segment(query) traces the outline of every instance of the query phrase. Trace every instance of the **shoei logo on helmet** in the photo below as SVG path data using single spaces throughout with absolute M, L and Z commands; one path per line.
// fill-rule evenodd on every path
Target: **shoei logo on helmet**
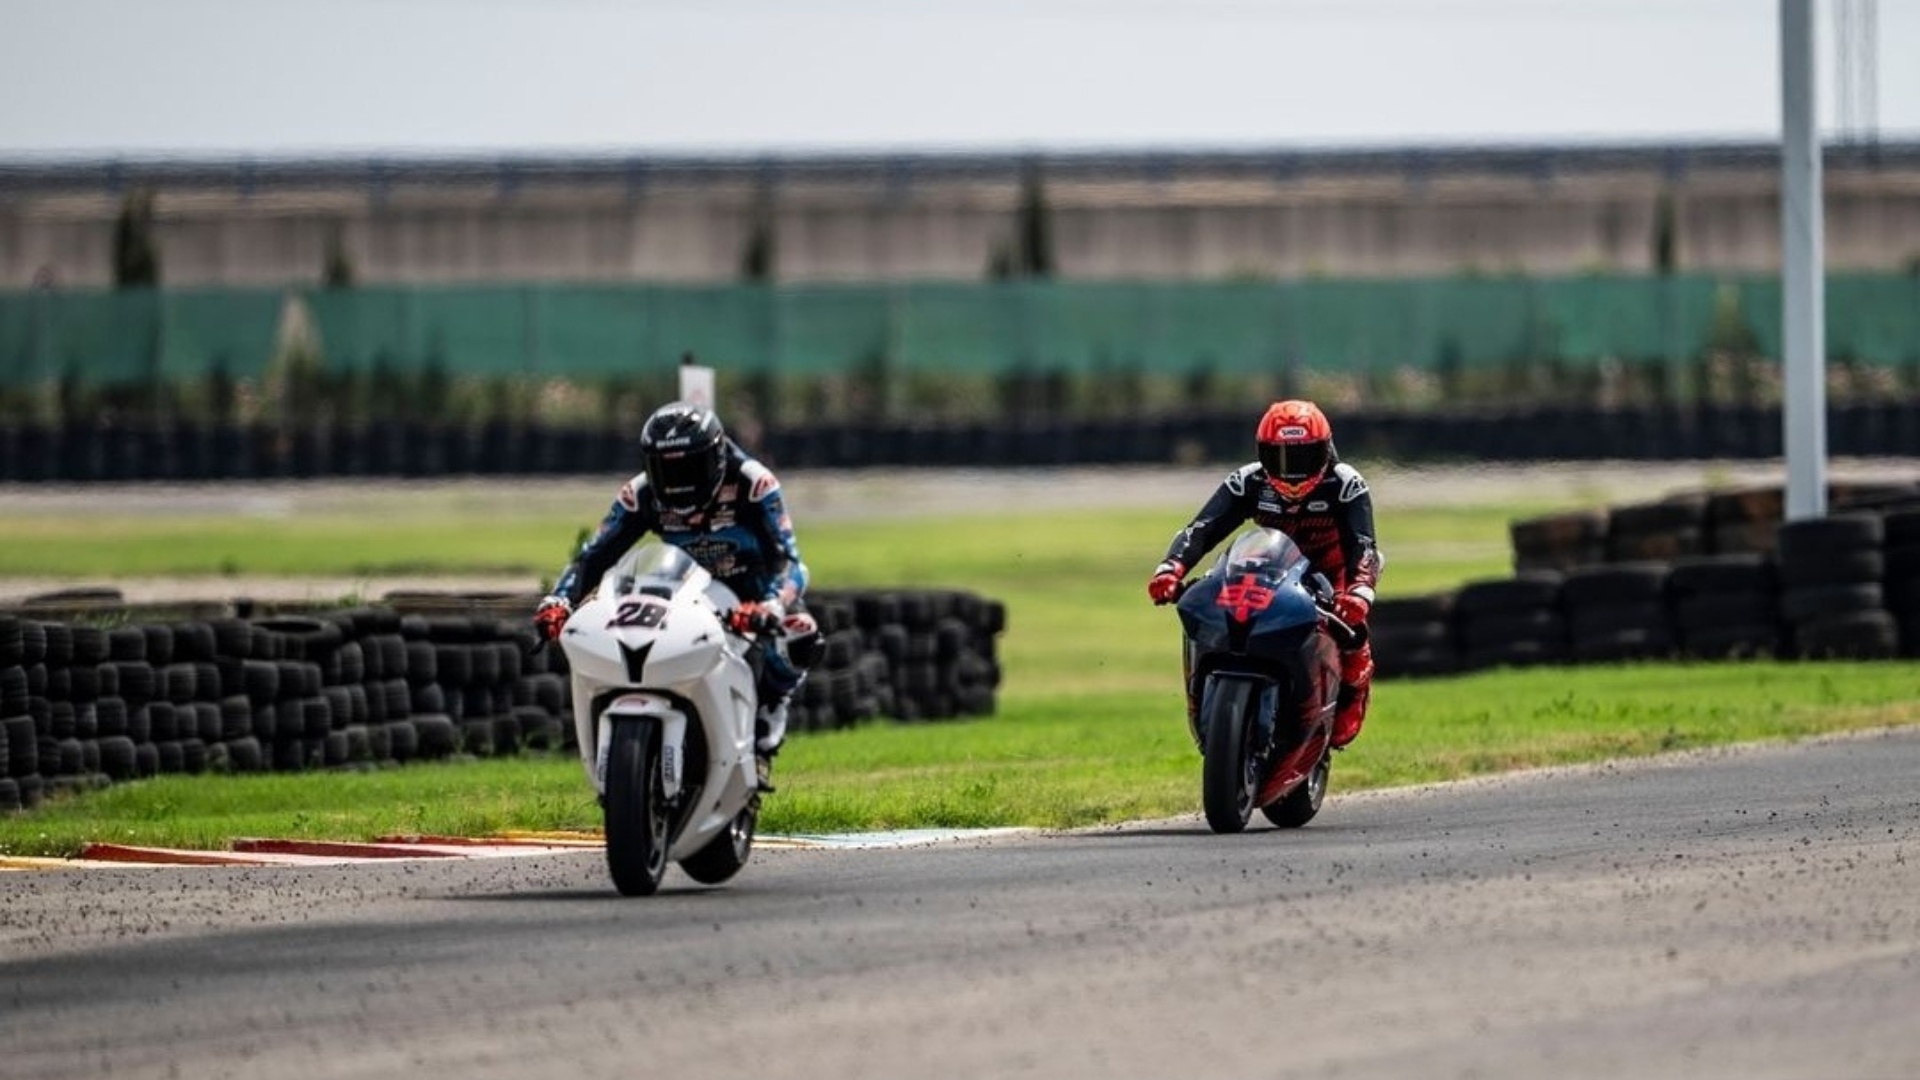
M 1281 439 L 1304 439 L 1308 437 L 1308 431 L 1304 426 L 1291 425 L 1281 427 L 1278 434 Z

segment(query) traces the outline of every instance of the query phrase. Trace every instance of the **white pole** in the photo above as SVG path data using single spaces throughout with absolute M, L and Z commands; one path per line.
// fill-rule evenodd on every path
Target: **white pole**
M 1783 436 L 1787 462 L 1786 517 L 1790 520 L 1822 517 L 1826 511 L 1826 468 L 1822 172 L 1815 85 L 1816 70 L 1812 0 L 1781 0 L 1780 13 L 1783 105 L 1782 176 Z

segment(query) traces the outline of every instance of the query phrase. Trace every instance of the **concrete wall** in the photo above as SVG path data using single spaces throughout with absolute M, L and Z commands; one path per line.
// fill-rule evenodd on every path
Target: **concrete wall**
M 978 280 L 1016 231 L 1022 176 L 1036 166 L 1043 177 L 1059 274 L 1087 278 L 1261 278 L 1635 271 L 1651 268 L 1659 201 L 1670 200 L 1680 268 L 1773 273 L 1779 262 L 1777 161 L 1763 148 L 1744 153 L 1604 152 L 1519 156 L 1288 158 L 1284 168 L 1254 157 L 979 162 L 922 160 L 910 175 L 884 162 L 819 166 L 655 167 L 636 173 L 411 165 L 397 182 L 383 172 L 288 170 L 268 183 L 238 182 L 217 167 L 150 172 L 82 167 L 0 170 L 0 288 L 22 288 L 39 279 L 77 287 L 110 284 L 113 224 L 124 191 L 139 185 L 155 190 L 163 282 L 168 286 L 284 284 L 318 281 L 331 242 L 341 244 L 361 281 L 411 283 L 539 280 L 718 282 L 737 280 L 757 221 L 770 223 L 778 278 L 791 281 Z M 1826 194 L 1827 265 L 1834 269 L 1899 269 L 1920 261 L 1920 146 L 1869 156 L 1828 154 Z

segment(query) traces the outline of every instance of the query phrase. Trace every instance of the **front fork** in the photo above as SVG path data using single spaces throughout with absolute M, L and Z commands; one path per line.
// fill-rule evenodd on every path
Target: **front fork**
M 1271 679 L 1261 678 L 1249 748 L 1251 761 L 1259 765 L 1278 757 L 1277 750 L 1285 749 L 1276 746 L 1277 719 L 1283 706 L 1282 687 Z M 1184 684 L 1187 688 L 1189 730 L 1197 749 L 1204 755 L 1207 743 L 1203 704 L 1206 696 L 1222 676 L 1220 672 L 1208 672 L 1198 687 L 1194 685 L 1193 672 L 1197 651 L 1189 640 L 1183 651 Z M 1246 678 L 1250 676 L 1229 674 L 1223 677 Z

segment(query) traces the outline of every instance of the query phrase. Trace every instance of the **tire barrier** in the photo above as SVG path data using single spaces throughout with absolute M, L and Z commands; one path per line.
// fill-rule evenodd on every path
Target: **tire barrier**
M 1834 485 L 1829 497 L 1837 512 L 1818 519 L 1781 523 L 1782 493 L 1777 489 L 1681 494 L 1655 502 L 1542 516 L 1513 524 L 1514 576 L 1470 582 L 1454 592 L 1418 597 L 1383 597 L 1373 608 L 1371 622 L 1377 671 L 1384 677 L 1430 675 L 1495 667 L 1683 658 L 1713 660 L 1761 657 L 1870 660 L 1920 656 L 1920 484 Z
M 576 748 L 564 652 L 543 646 L 525 618 L 538 596 L 409 593 L 392 594 L 384 604 L 341 609 L 181 615 L 178 608 L 142 612 L 90 593 L 0 614 L 0 811 L 33 806 L 49 795 L 156 775 L 308 770 Z M 788 723 L 792 733 L 835 729 L 886 716 L 903 722 L 992 714 L 1001 677 L 995 645 L 1006 624 L 1005 604 L 954 589 L 814 593 L 808 602 L 824 634 L 823 656 L 795 697 Z
M 631 432 L 616 428 L 585 430 L 497 420 L 473 425 L 397 421 L 383 424 L 305 423 L 282 427 L 179 423 L 167 426 L 80 422 L 60 426 L 0 424 L 0 480 L 57 482 L 617 473 L 631 467 Z M 1243 406 L 1170 407 L 1159 414 L 1062 420 L 1014 414 L 988 421 L 820 421 L 769 427 L 749 448 L 775 468 L 990 467 L 1141 464 L 1243 460 L 1248 419 Z M 1540 405 L 1509 408 L 1469 407 L 1444 413 L 1358 409 L 1342 412 L 1340 446 L 1356 460 L 1452 461 L 1763 459 L 1782 454 L 1779 409 L 1728 405 L 1600 407 Z M 1920 398 L 1830 405 L 1831 453 L 1853 456 L 1905 456 L 1920 442 Z

